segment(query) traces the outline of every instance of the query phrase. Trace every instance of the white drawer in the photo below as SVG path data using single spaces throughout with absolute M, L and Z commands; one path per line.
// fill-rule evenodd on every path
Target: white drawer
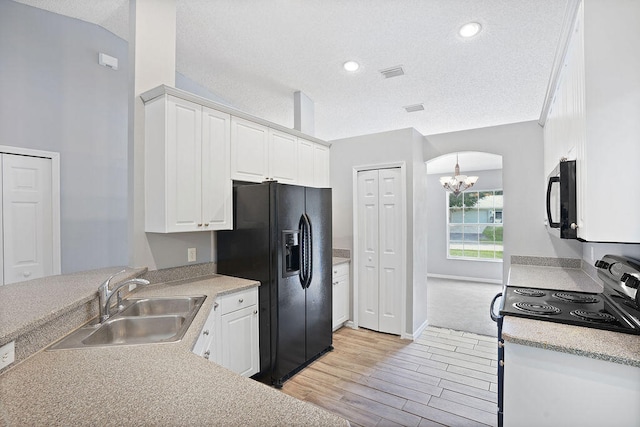
M 219 297 L 218 299 L 220 311 L 222 315 L 250 306 L 257 305 L 258 289 L 256 288 L 246 290 L 237 292 Z
M 334 265 L 333 268 L 333 275 L 334 279 L 340 276 L 348 275 L 349 273 L 349 263 L 340 263 L 342 264 Z

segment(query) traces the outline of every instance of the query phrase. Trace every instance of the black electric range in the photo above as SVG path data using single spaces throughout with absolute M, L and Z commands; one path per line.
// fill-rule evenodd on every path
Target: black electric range
M 633 334 L 640 334 L 640 295 L 638 295 L 638 286 L 640 282 L 640 262 L 626 258 L 611 255 L 607 255 L 596 263 L 598 274 L 604 285 L 603 293 L 591 293 L 508 286 L 503 291 L 500 314 L 534 319 Z

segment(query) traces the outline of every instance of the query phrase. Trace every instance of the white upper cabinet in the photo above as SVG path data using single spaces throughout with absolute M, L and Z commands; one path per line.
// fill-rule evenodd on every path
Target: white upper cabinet
M 268 177 L 282 183 L 293 184 L 298 183 L 298 149 L 299 145 L 297 137 L 274 129 L 269 129 L 269 170 Z
M 640 199 L 632 194 L 635 183 L 640 182 L 640 119 L 640 72 L 640 31 L 635 21 L 640 14 L 640 2 L 613 0 L 606 2 L 587 0 L 580 3 L 559 76 L 553 102 L 545 121 L 545 167 L 547 175 L 561 156 L 576 159 L 577 187 L 578 239 L 596 242 L 640 242 L 640 223 L 629 213 L 640 212 Z
M 314 177 L 314 182 L 313 186 L 318 187 L 330 187 L 330 154 L 329 147 L 319 144 L 314 144 L 314 157 L 313 161 Z
M 231 176 L 233 180 L 252 182 L 262 182 L 266 180 L 275 180 L 282 183 L 316 187 L 329 187 L 329 154 L 329 147 L 325 145 L 303 139 L 291 134 L 240 118 L 232 117 L 231 138 Z
M 253 182 L 263 182 L 268 176 L 269 169 L 268 144 L 269 128 L 260 124 L 233 116 L 231 126 L 231 178 L 235 180 Z
M 314 148 L 315 144 L 312 142 L 298 137 L 298 159 L 297 163 L 298 167 L 298 184 L 304 186 L 314 186 Z
M 169 95 L 165 95 L 147 104 L 145 110 L 145 231 L 162 233 L 228 229 L 232 228 L 231 201 L 231 181 L 229 175 L 228 155 L 230 147 L 230 115 Z

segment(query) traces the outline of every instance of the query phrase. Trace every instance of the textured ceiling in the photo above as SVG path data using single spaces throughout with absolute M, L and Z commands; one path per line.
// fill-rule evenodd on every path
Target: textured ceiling
M 315 136 L 327 140 L 410 127 L 426 135 L 538 119 L 541 110 L 565 11 L 567 0 L 270 0 L 177 0 L 177 71 L 197 82 L 241 110 L 288 127 L 293 127 L 293 92 L 301 90 L 315 102 Z M 98 24 L 127 39 L 128 0 L 18 0 L 23 3 Z M 481 22 L 484 31 L 472 39 L 463 39 L 457 35 L 458 27 L 469 21 Z M 378 70 L 403 65 L 406 75 L 384 80 Z M 348 74 L 341 65 L 351 58 L 362 64 L 359 72 Z M 423 103 L 425 111 L 406 113 L 402 106 Z

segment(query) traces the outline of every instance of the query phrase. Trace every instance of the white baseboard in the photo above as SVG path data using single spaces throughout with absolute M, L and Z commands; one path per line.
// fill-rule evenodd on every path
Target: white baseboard
M 428 273 L 427 277 L 439 278 L 456 280 L 467 281 L 475 282 L 490 283 L 502 285 L 503 281 L 499 279 L 485 279 L 474 277 L 470 277 L 460 276 L 448 275 Z
M 343 325 L 346 327 L 348 327 L 352 329 L 358 329 L 358 326 L 354 324 L 354 322 L 350 320 L 349 320 Z
M 425 330 L 428 325 L 428 320 L 426 320 L 411 334 L 405 333 L 401 335 L 401 338 L 406 339 L 412 340 L 413 341 L 418 337 L 419 337 L 424 330 Z

